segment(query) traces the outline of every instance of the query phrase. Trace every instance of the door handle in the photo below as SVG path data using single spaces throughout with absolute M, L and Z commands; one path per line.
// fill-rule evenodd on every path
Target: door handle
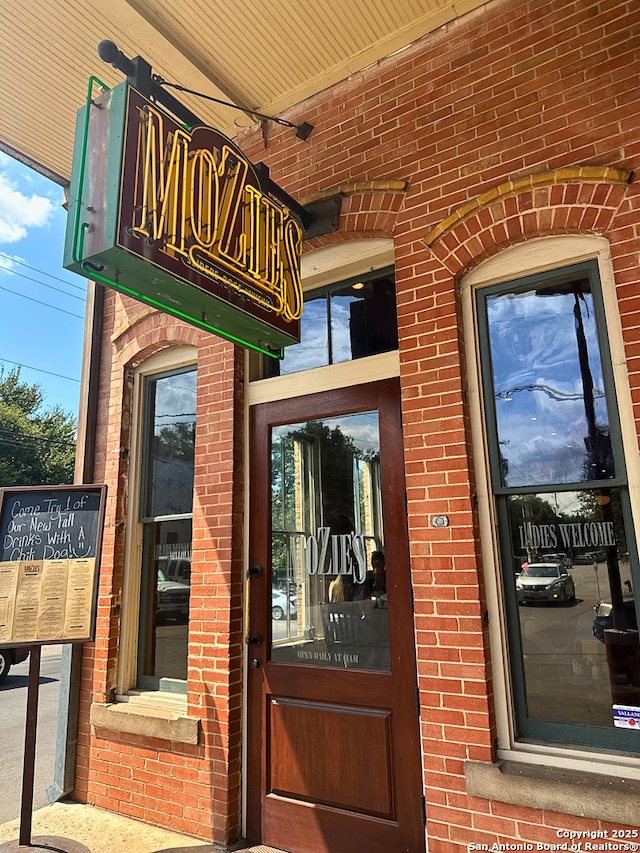
M 260 645 L 261 641 L 260 635 L 252 635 L 250 629 L 251 607 L 251 582 L 252 578 L 262 577 L 263 571 L 262 566 L 256 564 L 247 569 L 246 573 L 244 605 L 244 636 L 245 644 Z M 259 642 L 256 642 L 256 637 L 259 637 Z

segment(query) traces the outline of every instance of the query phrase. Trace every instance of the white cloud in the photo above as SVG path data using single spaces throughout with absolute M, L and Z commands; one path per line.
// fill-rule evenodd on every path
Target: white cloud
M 0 172 L 0 244 L 16 242 L 26 237 L 28 229 L 32 227 L 41 227 L 47 224 L 53 212 L 54 207 L 52 201 L 45 197 L 34 194 L 29 196 L 25 195 L 18 190 L 14 182 L 10 181 L 4 173 Z
M 0 271 L 10 271 L 15 270 L 16 262 L 20 263 L 23 259 L 18 256 L 10 256 L 0 252 Z

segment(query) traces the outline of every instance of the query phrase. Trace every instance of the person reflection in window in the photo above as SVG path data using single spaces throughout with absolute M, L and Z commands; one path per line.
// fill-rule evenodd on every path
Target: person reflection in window
M 372 591 L 386 593 L 386 580 L 385 557 L 383 551 L 373 551 L 371 558 L 371 562 L 373 577 L 373 582 Z
M 355 559 L 352 548 L 349 547 L 346 557 L 346 563 L 333 566 L 333 571 L 337 573 L 335 579 L 329 584 L 329 603 L 339 603 L 360 600 L 364 597 L 362 589 L 364 584 L 355 583 L 353 574 Z M 349 537 L 353 534 L 355 528 L 352 518 L 344 512 L 335 509 L 329 516 L 330 531 L 331 539 Z
M 345 586 L 342 575 L 338 575 L 329 585 L 329 602 L 334 603 L 342 603 L 346 601 L 346 595 Z
M 384 552 L 380 551 L 373 551 L 371 558 L 371 571 L 367 572 L 368 597 L 371 598 L 373 607 L 384 606 L 386 599 L 386 573 Z

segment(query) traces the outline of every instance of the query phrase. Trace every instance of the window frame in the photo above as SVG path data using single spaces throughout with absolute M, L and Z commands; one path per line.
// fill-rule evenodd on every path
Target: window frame
M 151 520 L 144 517 L 143 484 L 147 462 L 143 452 L 145 435 L 148 428 L 145 422 L 148 416 L 145 394 L 147 379 L 180 373 L 199 367 L 196 347 L 177 345 L 165 348 L 151 356 L 135 368 L 131 401 L 131 435 L 130 458 L 122 600 L 122 612 L 116 695 L 125 702 L 131 694 L 150 693 L 161 698 L 163 694 L 183 694 L 186 701 L 187 682 L 173 679 L 161 681 L 157 687 L 147 680 L 141 681 L 138 676 L 141 603 L 145 528 Z M 175 517 L 163 516 L 159 520 L 168 521 Z
M 604 331 L 604 308 L 601 296 L 601 285 L 596 264 L 592 260 L 510 280 L 475 291 L 480 357 L 480 364 L 492 489 L 497 508 L 498 532 L 509 643 L 511 659 L 516 738 L 629 750 L 629 733 L 600 726 L 537 720 L 528 716 L 526 698 L 526 678 L 524 670 L 524 653 L 521 640 L 519 609 L 515 594 L 515 586 L 510 579 L 512 573 L 512 546 L 508 513 L 508 497 L 563 492 L 586 492 L 601 488 L 619 488 L 631 560 L 631 569 L 637 591 L 637 550 L 630 521 L 630 508 L 619 424 L 618 409 L 611 368 L 611 356 Z M 503 486 L 499 456 L 499 440 L 494 395 L 487 301 L 493 295 L 514 294 L 542 288 L 546 285 L 587 276 L 591 285 L 609 421 L 609 429 L 616 473 L 615 478 L 564 483 L 554 483 L 520 486 Z
M 489 453 L 488 425 L 484 422 L 486 385 L 482 381 L 479 358 L 482 342 L 477 310 L 477 290 L 504 287 L 505 283 L 534 278 L 537 282 L 545 274 L 556 276 L 559 270 L 588 263 L 597 271 L 600 282 L 598 299 L 598 328 L 610 406 L 612 388 L 617 411 L 610 408 L 610 419 L 618 436 L 612 439 L 625 463 L 627 496 L 623 513 L 628 534 L 640 528 L 640 504 L 630 496 L 640 497 L 640 462 L 629 378 L 626 369 L 624 342 L 609 243 L 606 238 L 593 235 L 557 235 L 537 238 L 504 250 L 470 270 L 459 282 L 466 347 L 466 360 L 472 441 L 476 479 L 481 550 L 487 600 L 495 714 L 497 731 L 496 755 L 498 759 L 605 773 L 617 777 L 637 778 L 640 767 L 638 756 L 621 750 L 619 745 L 598 743 L 597 748 L 565 739 L 547 739 L 544 731 L 538 731 L 535 738 L 525 739 L 518 732 L 516 719 L 518 686 L 515 682 L 513 659 L 519 655 L 518 645 L 513 642 L 513 619 L 507 620 L 508 599 L 501 566 L 505 548 L 498 536 L 499 495 L 493 493 Z M 617 479 L 578 484 L 581 489 L 619 484 L 620 476 L 625 470 L 616 457 Z M 546 486 L 503 488 L 499 485 L 500 494 L 541 493 Z M 576 491 L 576 484 L 562 484 L 563 489 Z M 561 487 L 553 485 L 545 491 L 559 491 Z

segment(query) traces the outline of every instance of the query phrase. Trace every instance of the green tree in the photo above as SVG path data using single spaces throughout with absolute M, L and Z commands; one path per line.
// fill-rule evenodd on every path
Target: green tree
M 195 437 L 195 421 L 176 421 L 174 424 L 162 427 L 155 438 L 155 449 L 157 458 L 193 463 L 194 459 Z
M 0 486 L 49 485 L 68 484 L 73 482 L 75 455 L 75 441 L 76 421 L 73 417 L 58 406 L 49 409 L 44 406 L 45 393 L 39 384 L 31 384 L 21 381 L 19 367 L 7 372 L 0 368 Z

